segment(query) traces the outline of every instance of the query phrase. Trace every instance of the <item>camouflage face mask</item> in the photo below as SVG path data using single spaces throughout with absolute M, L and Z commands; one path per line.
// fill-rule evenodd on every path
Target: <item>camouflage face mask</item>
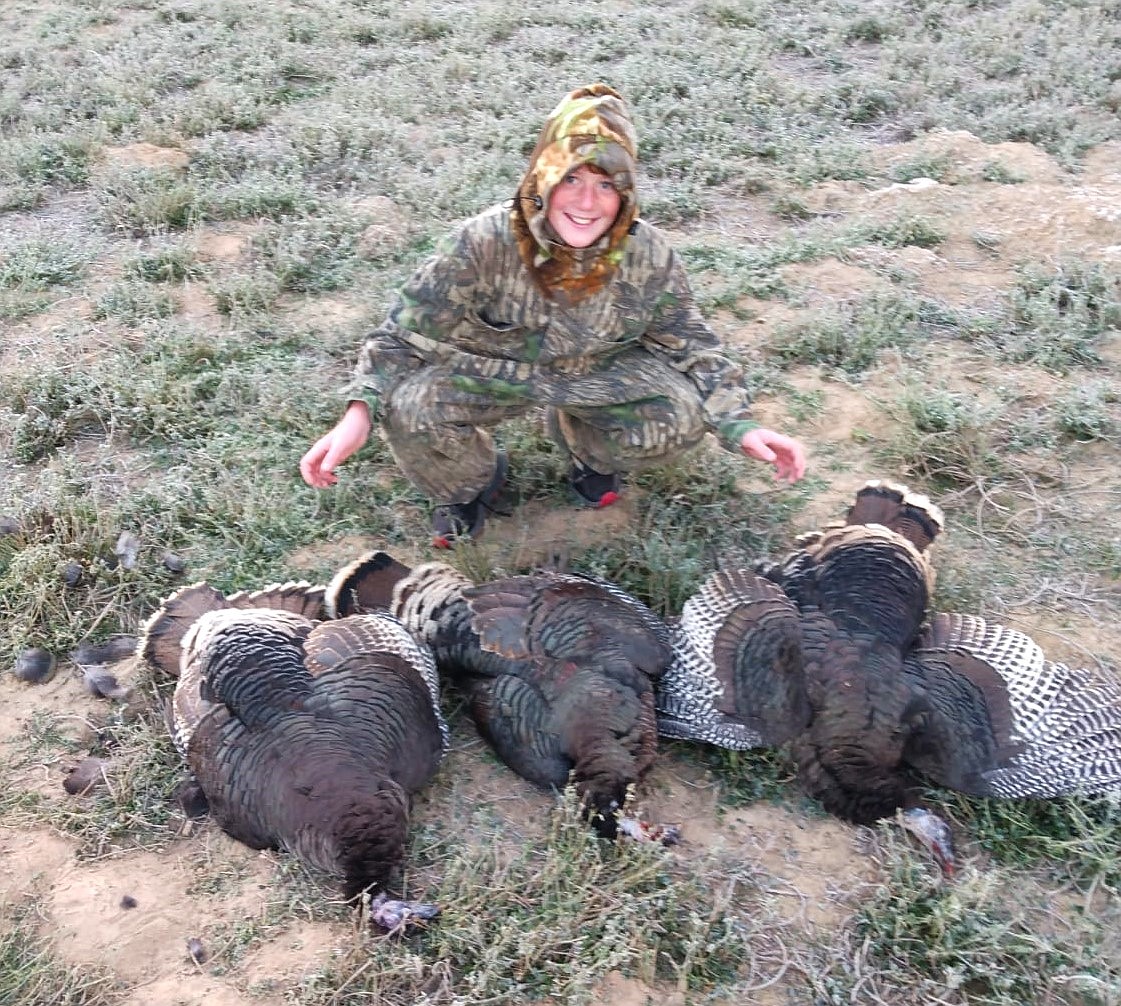
M 521 181 L 512 211 L 512 223 L 521 258 L 542 289 L 551 296 L 561 295 L 571 300 L 579 300 L 605 287 L 623 257 L 623 248 L 638 211 L 635 190 L 637 138 L 622 97 L 605 84 L 593 84 L 570 92 L 550 114 L 534 148 L 528 171 Z M 573 248 L 559 241 L 546 220 L 551 193 L 567 174 L 582 165 L 593 166 L 610 177 L 620 196 L 620 210 L 611 228 L 589 248 Z

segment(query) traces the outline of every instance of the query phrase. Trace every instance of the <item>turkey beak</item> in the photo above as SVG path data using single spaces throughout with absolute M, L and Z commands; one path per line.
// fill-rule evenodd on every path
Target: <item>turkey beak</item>
M 382 892 L 370 900 L 368 909 L 370 921 L 390 934 L 403 932 L 409 926 L 422 926 L 425 922 L 433 920 L 441 913 L 438 905 L 392 899 Z
M 953 845 L 952 833 L 947 823 L 941 818 L 925 808 L 917 807 L 904 811 L 900 816 L 900 824 L 903 829 L 912 833 L 924 847 L 928 849 L 941 868 L 943 875 L 947 878 L 952 878 L 955 874 L 957 865 Z
M 643 843 L 656 843 L 666 846 L 675 846 L 681 841 L 680 827 L 674 824 L 662 824 L 644 821 L 635 817 L 623 816 L 619 818 L 618 829 L 619 835 L 632 841 Z

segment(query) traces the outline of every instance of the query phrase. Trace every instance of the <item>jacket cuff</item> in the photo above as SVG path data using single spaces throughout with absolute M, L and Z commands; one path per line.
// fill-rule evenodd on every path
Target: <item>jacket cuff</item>
M 359 385 L 351 385 L 343 390 L 343 396 L 347 404 L 354 401 L 362 401 L 368 406 L 371 422 L 377 422 L 380 415 L 380 395 L 371 388 Z
M 760 428 L 762 424 L 749 419 L 738 419 L 721 424 L 718 431 L 719 438 L 723 446 L 728 450 L 738 451 L 744 434 L 752 430 Z

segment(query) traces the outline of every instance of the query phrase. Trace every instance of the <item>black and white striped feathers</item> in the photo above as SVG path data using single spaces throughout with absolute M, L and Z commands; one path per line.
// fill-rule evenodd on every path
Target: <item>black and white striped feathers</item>
M 207 798 L 212 814 L 224 831 L 254 848 L 285 848 L 316 867 L 342 877 L 348 898 L 371 885 L 386 886 L 402 862 L 411 796 L 433 776 L 447 744 L 447 730 L 438 707 L 438 678 L 431 653 L 387 613 L 371 613 L 335 621 L 322 621 L 323 588 L 291 583 L 227 598 L 204 583 L 175 592 L 148 621 L 141 645 L 142 655 L 159 670 L 178 679 L 169 712 L 174 740 Z
M 753 570 L 716 572 L 686 605 L 674 632 L 675 660 L 658 684 L 658 723 L 661 734 L 737 748 L 774 745 L 791 739 L 802 782 L 829 810 L 854 821 L 867 823 L 910 804 L 922 779 L 971 794 L 1001 797 L 1044 797 L 1121 792 L 1121 685 L 1107 674 L 1050 662 L 1027 635 L 975 616 L 928 613 L 934 574 L 926 551 L 942 528 L 942 514 L 932 503 L 902 486 L 873 482 L 859 492 L 844 525 L 805 535 L 785 560 Z
M 671 657 L 668 628 L 647 607 L 617 587 L 595 579 L 546 570 L 476 585 L 448 564 L 429 563 L 410 570 L 381 552 L 358 560 L 327 589 L 337 614 L 385 606 L 433 650 L 438 664 L 466 692 L 476 726 L 510 768 L 528 780 L 545 787 L 563 788 L 571 776 L 602 834 L 615 835 L 617 809 L 623 806 L 629 787 L 640 780 L 655 760 L 656 736 L 652 681 L 662 674 Z

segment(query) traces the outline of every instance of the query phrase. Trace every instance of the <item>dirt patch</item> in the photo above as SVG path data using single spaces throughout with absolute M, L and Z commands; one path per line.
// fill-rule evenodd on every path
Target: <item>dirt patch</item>
M 158 146 L 144 141 L 124 146 L 105 148 L 104 155 L 106 163 L 112 166 L 123 168 L 141 167 L 146 168 L 168 168 L 176 170 L 185 170 L 190 160 L 189 155 L 181 150 Z
M 206 262 L 235 263 L 246 254 L 251 244 L 252 238 L 260 229 L 258 225 L 242 223 L 226 223 L 219 225 L 207 225 L 199 228 L 193 237 L 193 243 L 198 256 Z
M 989 308 L 1021 264 L 1072 257 L 1115 263 L 1120 253 L 1121 175 L 1117 168 L 1118 144 L 1108 144 L 1092 153 L 1077 176 L 1064 172 L 1049 155 L 1030 145 L 1012 143 L 986 144 L 965 131 L 940 131 L 910 143 L 882 148 L 877 155 L 885 169 L 922 161 L 945 165 L 941 179 L 920 177 L 870 190 L 859 183 L 830 181 L 813 187 L 801 196 L 810 212 L 835 219 L 890 222 L 902 218 L 921 218 L 946 235 L 935 249 L 866 247 L 849 251 L 850 262 L 827 268 L 787 267 L 783 272 L 807 304 L 813 300 L 798 281 L 808 279 L 818 296 L 844 297 L 847 289 L 868 292 L 884 284 L 882 275 L 896 275 L 917 292 L 958 307 Z

